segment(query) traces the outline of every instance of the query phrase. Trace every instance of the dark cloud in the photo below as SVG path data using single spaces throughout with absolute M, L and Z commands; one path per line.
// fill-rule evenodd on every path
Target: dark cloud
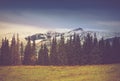
M 1 0 L 0 3 L 1 8 L 10 8 L 17 9 L 15 8 L 24 9 L 76 9 L 91 8 L 98 8 L 96 9 L 100 8 L 109 9 L 109 8 L 111 9 L 115 9 L 119 7 L 120 7 L 119 5 L 120 1 L 118 0 Z
M 120 1 L 118 0 L 0 0 L 0 21 L 15 23 L 20 24 L 25 24 L 37 26 L 50 27 L 62 27 L 60 28 L 69 27 L 67 28 L 76 27 L 81 27 L 97 29 L 106 29 L 110 30 L 110 31 L 114 29 L 114 31 L 120 31 L 120 23 L 119 25 L 120 19 L 120 15 L 119 17 L 120 11 L 120 4 L 119 6 Z

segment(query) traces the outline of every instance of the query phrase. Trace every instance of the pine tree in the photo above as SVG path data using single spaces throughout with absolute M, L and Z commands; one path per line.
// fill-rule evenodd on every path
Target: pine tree
M 99 42 L 99 49 L 101 52 L 101 59 L 102 57 L 101 63 L 104 64 L 105 62 L 104 61 L 105 49 L 105 40 L 102 38 Z
M 57 44 L 56 37 L 54 37 L 52 41 L 52 42 L 50 50 L 50 64 L 53 65 L 58 65 L 58 59 L 57 48 Z
M 62 35 L 59 43 L 58 46 L 58 57 L 59 63 L 57 64 L 61 65 L 65 65 L 68 64 L 67 54 L 66 53 L 66 49 L 65 51 L 66 47 L 65 49 L 66 46 L 64 41 L 65 41 L 63 36 Z
M 73 63 L 72 64 L 73 60 L 73 48 L 72 41 L 73 43 L 72 38 L 72 37 L 71 35 L 69 40 L 67 40 L 66 47 L 66 51 L 67 55 L 68 65 L 72 65 Z
M 1 54 L 0 59 L 1 57 L 0 61 L 1 65 L 5 65 L 4 61 L 6 61 L 5 58 L 5 53 L 4 55 L 5 49 L 5 41 L 6 40 L 2 39 L 2 43 L 1 50 Z
M 120 38 L 116 37 L 114 38 L 113 39 L 112 44 L 112 48 L 111 59 L 109 59 L 113 62 L 111 63 L 119 63 L 120 62 L 119 58 L 120 60 Z
M 40 65 L 44 65 L 44 48 L 42 44 L 41 47 L 38 53 L 38 64 Z
M 47 46 L 48 45 L 44 44 L 44 65 L 48 65 L 49 63 L 48 50 Z
M 71 56 L 71 65 L 79 65 L 81 60 L 80 61 L 81 57 L 79 56 L 81 56 L 80 52 L 81 54 L 81 47 L 80 38 L 78 34 L 74 34 L 72 43 L 71 48 L 72 51 Z
M 0 58 L 1 56 L 1 65 L 10 65 L 10 55 L 9 51 L 10 53 L 9 48 L 9 41 L 5 38 L 6 39 L 2 39 L 1 54 Z
M 42 44 L 38 54 L 38 64 L 41 65 L 48 65 L 49 63 L 48 53 L 48 49 L 46 45 L 45 43 L 43 46 Z
M 91 51 L 93 48 L 93 40 L 92 36 L 90 36 L 89 32 L 85 38 L 83 45 L 83 51 L 84 55 L 83 53 L 82 63 L 85 64 L 90 64 L 91 62 L 91 58 L 90 60 L 91 56 Z
M 93 45 L 93 47 L 90 54 L 91 56 L 90 55 L 91 63 L 89 64 L 101 64 L 103 59 L 102 58 L 102 52 L 99 47 L 99 43 L 97 38 L 96 35 L 97 34 L 94 34 Z
M 16 53 L 17 57 L 16 55 L 17 61 L 17 65 L 22 64 L 20 54 L 20 45 L 19 34 L 17 34 L 17 40 L 16 49 Z
M 105 40 L 105 46 L 104 53 L 103 60 L 105 64 L 111 63 L 111 50 L 112 52 L 111 48 L 112 50 L 111 45 L 109 40 Z
M 37 60 L 37 56 L 36 49 L 36 44 L 34 39 L 33 42 L 32 47 L 32 51 L 31 60 L 33 65 L 36 64 Z
M 73 50 L 71 55 L 72 55 L 71 61 L 72 60 L 71 64 L 74 65 L 78 64 L 79 63 L 78 58 L 79 57 L 77 52 L 78 50 L 76 49 L 80 49 L 76 47 L 76 34 L 74 33 L 72 44 L 72 50 Z
M 30 37 L 28 37 L 28 41 L 27 44 L 25 48 L 24 57 L 23 64 L 26 65 L 33 65 L 30 63 L 32 63 L 31 59 L 32 53 L 32 49 Z
M 16 42 L 15 36 L 16 35 L 14 35 L 11 42 L 10 52 L 11 54 L 11 65 L 20 65 L 21 63 L 19 51 L 19 38 L 17 34 L 17 40 Z
M 24 49 L 23 42 L 21 42 L 20 49 L 20 53 L 21 61 L 23 64 L 24 53 Z
M 1 64 L 1 46 L 0 48 L 0 66 Z
M 77 33 L 76 38 L 75 45 L 75 49 L 74 49 L 76 57 L 75 62 L 76 65 L 80 64 L 82 57 L 82 52 L 80 39 L 79 35 Z

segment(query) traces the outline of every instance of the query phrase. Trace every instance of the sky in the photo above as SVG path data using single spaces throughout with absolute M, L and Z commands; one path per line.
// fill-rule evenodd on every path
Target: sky
M 0 0 L 0 32 L 39 32 L 56 31 L 61 32 L 68 31 L 72 29 L 79 28 L 79 27 L 85 29 L 83 30 L 102 31 L 111 31 L 120 32 L 120 1 L 118 0 Z

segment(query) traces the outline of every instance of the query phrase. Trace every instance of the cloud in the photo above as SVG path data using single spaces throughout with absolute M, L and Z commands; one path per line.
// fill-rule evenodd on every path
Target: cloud
M 101 26 L 104 30 L 115 32 L 120 32 L 120 21 L 97 21 L 95 22 L 97 26 Z
M 40 33 L 41 32 L 42 33 L 47 31 L 45 29 L 33 26 L 27 25 L 18 24 L 5 22 L 0 22 L 0 30 L 1 28 L 0 32 L 2 33 L 11 32 L 29 32 L 33 33 L 31 32 L 36 33 Z
M 107 26 L 111 26 L 115 27 L 117 27 L 115 26 L 120 27 L 120 21 L 100 21 L 96 22 L 97 24 Z
M 62 29 L 64 28 L 56 28 L 52 29 L 54 28 L 50 29 L 52 28 L 47 28 L 47 29 L 43 27 L 40 27 L 28 25 L 19 24 L 4 22 L 0 22 L 0 33 L 11 33 L 9 32 L 19 33 L 24 32 L 22 33 L 26 32 L 35 34 L 36 33 L 45 33 L 49 31 L 53 31 L 62 32 L 68 31 L 70 30 L 66 28 Z
M 27 29 L 32 28 L 48 30 L 58 30 L 62 32 L 62 31 L 66 31 L 70 29 L 74 29 L 75 28 L 80 27 L 93 30 L 108 30 L 112 31 L 113 29 L 119 31 L 120 31 L 120 18 L 117 14 L 115 15 L 104 10 L 87 10 L 89 9 L 80 11 L 78 10 L 59 10 L 50 9 L 46 10 L 25 10 L 27 11 L 21 10 L 12 10 L 14 11 L 6 10 L 0 11 L 0 22 L 5 22 L 4 27 L 2 23 L 0 24 L 1 28 L 2 29 L 6 29 L 3 27 L 9 28 L 11 28 L 6 24 L 10 23 L 9 24 L 10 26 L 14 26 L 16 30 L 16 28 L 20 28 L 20 26 L 23 27 L 27 28 L 26 30 L 28 31 Z M 7 25 L 7 27 L 5 26 Z

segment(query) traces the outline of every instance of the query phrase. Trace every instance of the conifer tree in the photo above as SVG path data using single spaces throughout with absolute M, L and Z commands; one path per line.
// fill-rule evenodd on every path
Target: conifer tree
M 11 54 L 11 65 L 17 65 L 21 64 L 20 56 L 19 51 L 19 38 L 17 34 L 17 40 L 16 42 L 15 36 L 16 35 L 14 35 L 11 42 L 10 52 Z
M 49 63 L 48 53 L 48 49 L 46 45 L 45 43 L 43 46 L 42 44 L 38 54 L 38 64 L 41 65 L 48 65 Z
M 0 66 L 1 64 L 1 46 L 0 48 Z
M 76 65 L 80 64 L 80 63 L 82 56 L 82 52 L 81 45 L 80 38 L 78 34 L 76 34 L 75 49 L 74 49 L 76 57 L 75 62 Z
M 91 51 L 93 47 L 93 40 L 92 36 L 90 36 L 89 32 L 85 38 L 83 45 L 83 54 L 84 52 L 82 62 L 84 64 L 90 64 L 91 52 Z
M 111 63 L 119 63 L 120 61 L 120 38 L 116 37 L 114 39 L 113 37 L 112 46 L 112 52 L 110 56 L 111 56 L 111 59 L 109 59 L 113 62 Z
M 38 64 L 40 65 L 44 65 L 44 48 L 42 44 L 41 47 L 38 53 Z
M 103 60 L 105 64 L 112 63 L 110 62 L 111 60 L 111 53 L 112 49 L 111 51 L 111 45 L 109 40 L 105 40 L 105 46 L 104 53 Z
M 94 34 L 93 45 L 93 47 L 90 54 L 91 56 L 90 57 L 91 61 L 90 59 L 90 64 L 101 64 L 103 59 L 102 58 L 102 52 L 99 47 L 99 43 L 97 39 L 96 34 Z
M 70 64 L 75 65 L 79 63 L 77 62 L 79 62 L 77 58 L 78 58 L 77 54 L 78 54 L 76 51 L 76 34 L 74 33 L 72 44 L 72 51 L 73 49 L 72 54 L 72 59 L 71 57 L 72 63 Z M 77 49 L 79 49 L 78 47 Z
M 48 45 L 44 44 L 44 65 L 48 65 L 49 63 L 48 50 L 47 46 Z
M 67 54 L 66 53 L 66 49 L 65 51 L 66 47 L 65 49 L 66 46 L 64 41 L 65 41 L 63 36 L 62 35 L 59 43 L 58 46 L 58 57 L 59 63 L 57 64 L 61 65 L 65 65 L 68 64 Z
M 16 49 L 16 53 L 17 57 L 15 58 L 17 58 L 17 62 L 19 63 L 16 64 L 22 64 L 20 54 L 20 45 L 19 34 L 17 34 L 17 40 Z
M 24 49 L 23 42 L 21 42 L 20 49 L 20 53 L 21 61 L 23 64 L 24 53 Z
M 0 58 L 1 56 L 1 65 L 10 65 L 10 56 L 9 45 L 9 41 L 5 38 L 6 39 L 2 39 L 1 54 Z
M 32 63 L 32 64 L 36 64 L 37 60 L 37 56 L 36 49 L 36 44 L 34 39 L 33 41 L 32 48 L 31 52 L 32 51 L 31 59 Z
M 71 35 L 69 40 L 67 40 L 66 46 L 65 50 L 66 49 L 67 56 L 68 64 L 68 65 L 72 65 L 73 63 L 72 64 L 73 60 L 73 48 L 72 41 L 72 37 Z
M 52 42 L 50 50 L 50 64 L 53 65 L 58 65 L 58 60 L 57 47 L 57 43 L 56 38 L 55 36 L 52 40 Z
M 32 55 L 32 49 L 30 37 L 28 37 L 28 41 L 26 47 L 25 48 L 24 57 L 23 64 L 26 65 L 32 65 L 31 57 Z
M 99 42 L 99 49 L 101 53 L 101 63 L 104 64 L 105 62 L 104 61 L 105 57 L 104 59 L 105 53 L 105 40 L 102 38 Z
M 71 55 L 72 59 L 71 57 L 71 65 L 78 65 L 80 63 L 80 59 L 81 47 L 80 39 L 79 35 L 78 35 L 74 33 L 73 39 L 71 47 L 72 52 Z

